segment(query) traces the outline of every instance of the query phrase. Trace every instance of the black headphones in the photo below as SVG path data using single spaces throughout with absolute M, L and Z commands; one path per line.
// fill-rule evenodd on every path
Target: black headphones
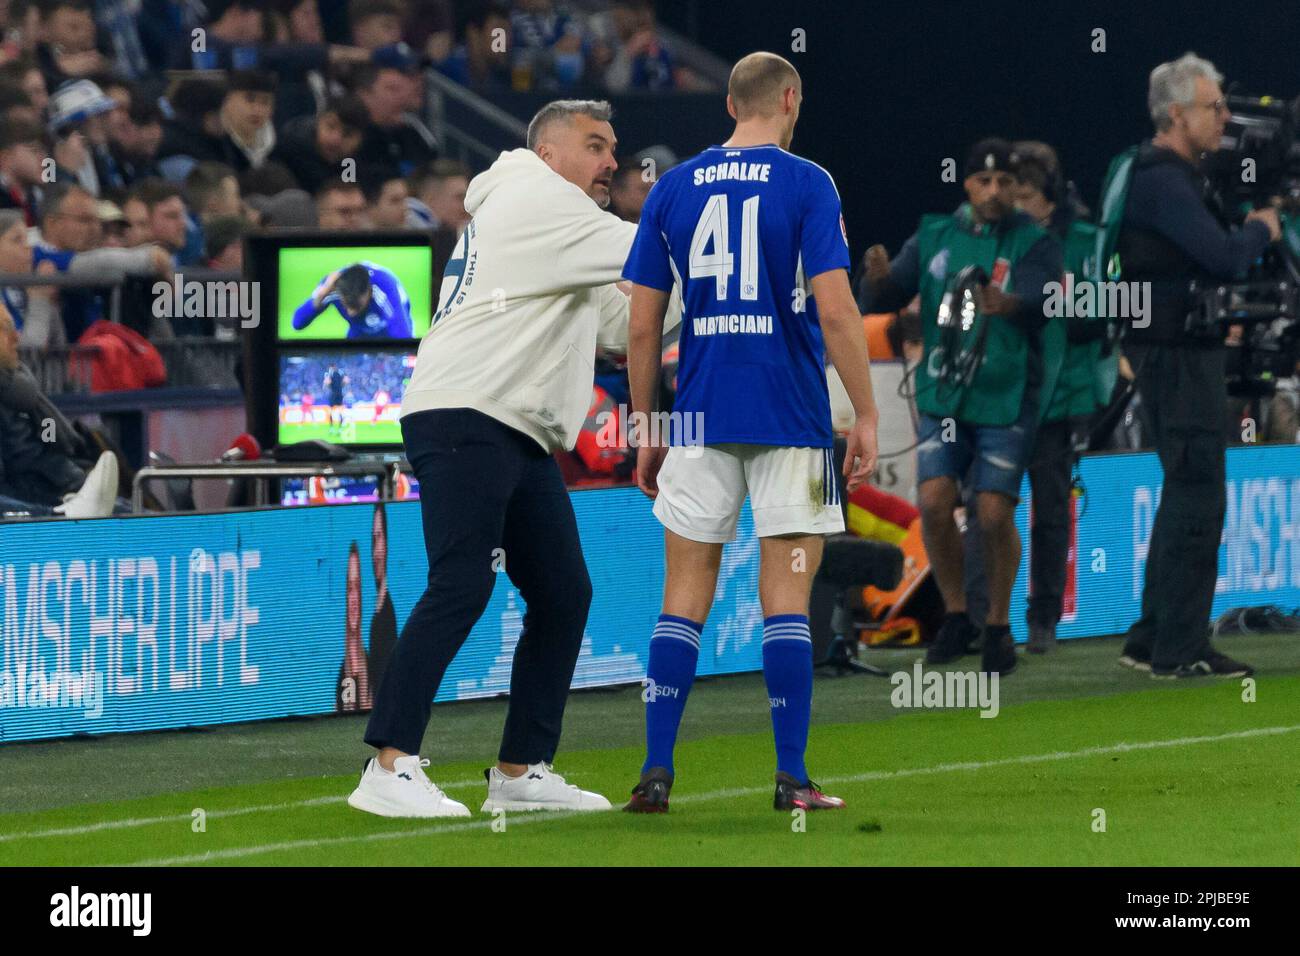
M 1013 157 L 1017 175 L 1024 166 L 1032 166 L 1043 173 L 1043 183 L 1041 189 L 1046 200 L 1056 205 L 1065 193 L 1066 185 L 1063 176 L 1059 167 L 1049 168 L 1040 157 L 1032 154 L 1017 154 Z

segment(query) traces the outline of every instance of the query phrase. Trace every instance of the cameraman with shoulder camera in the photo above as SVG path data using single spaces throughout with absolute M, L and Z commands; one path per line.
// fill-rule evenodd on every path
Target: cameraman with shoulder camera
M 915 397 L 920 416 L 917 462 L 918 497 L 925 547 L 948 613 L 926 656 L 929 663 L 947 663 L 969 652 L 980 631 L 967 615 L 962 538 L 952 514 L 960 499 L 959 485 L 974 491 L 990 602 L 983 642 L 982 670 L 1007 675 L 1017 663 L 1009 622 L 1010 595 L 1020 558 L 1020 541 L 1013 517 L 1039 414 L 1039 393 L 1043 379 L 1040 331 L 1045 322 L 1046 285 L 1061 278 L 1062 258 L 1060 243 L 1014 206 L 1013 150 L 1005 140 L 987 138 L 974 146 L 966 163 L 964 185 L 968 200 L 953 214 L 926 216 L 892 263 L 882 245 L 868 249 L 862 301 L 868 311 L 888 311 L 909 301 L 919 290 L 925 354 L 916 368 Z M 984 270 L 977 283 L 971 277 L 972 266 Z M 954 322 L 941 326 L 940 311 Z
M 1146 322 L 1127 328 L 1125 354 L 1136 371 L 1137 385 L 1164 473 L 1163 490 L 1150 540 L 1140 619 L 1129 630 L 1120 663 L 1168 679 L 1199 676 L 1242 677 L 1253 669 L 1216 652 L 1209 642 L 1209 624 L 1225 510 L 1225 410 L 1227 397 L 1223 335 L 1201 339 L 1184 331 L 1195 304 L 1190 284 L 1197 279 L 1226 280 L 1239 277 L 1281 233 L 1276 209 L 1250 211 L 1240 229 L 1228 229 L 1200 167 L 1202 156 L 1218 149 L 1229 114 L 1220 86 L 1221 76 L 1210 62 L 1189 53 L 1151 72 L 1148 101 L 1157 134 L 1137 149 L 1116 245 L 1124 282 L 1150 282 L 1150 311 Z

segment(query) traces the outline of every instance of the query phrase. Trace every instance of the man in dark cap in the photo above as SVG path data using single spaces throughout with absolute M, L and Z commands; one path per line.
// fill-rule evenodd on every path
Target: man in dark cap
M 927 215 L 893 261 L 879 244 L 868 250 L 860 304 L 866 312 L 893 311 L 920 293 L 925 352 L 915 374 L 914 397 L 920 414 L 917 477 L 924 543 L 948 613 L 926 656 L 929 663 L 946 663 L 970 652 L 980 632 L 966 614 L 961 533 L 953 517 L 964 487 L 975 494 L 975 516 L 983 536 L 989 607 L 984 632 L 982 670 L 1006 675 L 1017 665 L 1009 623 L 1010 595 L 1020 557 L 1020 542 L 1013 516 L 1038 419 L 1042 366 L 1040 331 L 1045 322 L 1046 284 L 1059 280 L 1063 265 L 1060 244 L 1014 205 L 1014 160 L 1009 142 L 989 138 L 976 144 L 966 161 L 964 187 L 967 198 L 953 214 Z

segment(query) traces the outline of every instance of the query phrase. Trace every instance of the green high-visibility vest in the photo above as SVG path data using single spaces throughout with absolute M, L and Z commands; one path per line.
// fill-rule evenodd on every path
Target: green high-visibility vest
M 918 410 L 936 418 L 951 417 L 963 423 L 988 426 L 1010 426 L 1019 416 L 1026 384 L 1030 351 L 1026 332 L 1003 316 L 988 316 L 984 359 L 969 386 L 959 389 L 940 384 L 935 378 L 941 358 L 941 331 L 937 323 L 938 308 L 950 280 L 965 267 L 976 263 L 992 277 L 997 259 L 1005 259 L 1011 264 L 1003 290 L 1014 294 L 1018 261 L 1047 233 L 1026 218 L 1016 217 L 1009 223 L 979 225 L 973 222 L 968 203 L 963 205 L 952 215 L 924 215 L 918 232 L 919 284 L 925 355 L 916 372 L 916 398 Z
M 1058 370 L 1050 379 L 1045 373 L 1043 393 L 1044 421 L 1052 422 L 1075 417 L 1086 417 L 1108 403 L 1117 373 L 1117 357 L 1113 350 L 1103 358 L 1104 337 L 1085 343 L 1069 343 L 1067 333 L 1069 319 L 1060 317 L 1051 319 L 1043 331 L 1045 369 L 1055 362 Z M 1071 223 L 1063 244 L 1064 269 L 1073 277 L 1074 288 L 1099 277 L 1095 265 L 1097 227 L 1080 219 Z M 1104 322 L 1104 318 L 1096 314 L 1089 321 Z

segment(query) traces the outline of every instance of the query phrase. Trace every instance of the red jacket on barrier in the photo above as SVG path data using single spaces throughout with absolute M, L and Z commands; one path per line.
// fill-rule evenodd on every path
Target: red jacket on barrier
M 87 328 L 78 341 L 77 345 L 98 347 L 92 362 L 92 393 L 140 389 L 160 386 L 166 383 L 166 371 L 161 355 L 153 345 L 136 332 L 122 325 L 101 318 Z

